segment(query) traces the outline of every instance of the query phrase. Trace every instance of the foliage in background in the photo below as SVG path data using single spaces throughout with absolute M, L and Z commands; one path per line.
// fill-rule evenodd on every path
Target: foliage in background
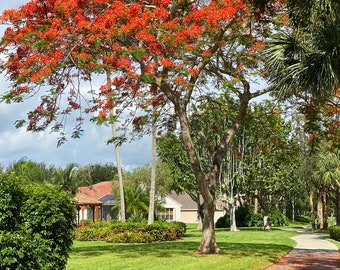
M 16 175 L 26 179 L 32 182 L 36 182 L 41 183 L 45 182 L 52 177 L 53 174 L 55 170 L 54 166 L 47 166 L 45 163 L 41 162 L 35 162 L 26 158 L 22 158 L 17 161 L 12 162 L 8 167 L 7 166 L 6 172 L 10 173 L 11 172 L 16 174 Z
M 134 185 L 125 186 L 124 191 L 124 195 L 126 216 L 127 220 L 132 221 L 142 221 L 147 218 L 149 210 L 149 204 L 150 196 L 146 189 L 141 185 L 133 184 Z M 121 199 L 119 193 L 115 195 L 117 204 L 113 208 L 119 218 L 120 213 L 120 201 Z M 162 203 L 161 199 L 155 198 L 155 210 L 162 210 Z
M 95 164 L 90 164 L 81 168 L 82 169 L 87 171 L 89 175 L 91 180 L 91 184 L 95 184 L 104 181 L 109 181 L 116 180 L 119 178 L 115 177 L 117 174 L 117 167 L 112 163 L 99 164 L 97 163 Z
M 263 226 L 263 212 L 255 213 L 254 214 L 254 210 L 252 206 L 248 206 L 242 207 L 237 208 L 235 215 L 236 215 L 236 219 L 238 227 L 259 227 Z M 277 210 L 272 210 L 269 214 L 269 219 L 270 225 L 276 227 L 283 226 L 287 226 L 289 221 L 287 217 L 281 212 Z M 216 228 L 226 228 L 230 227 L 230 218 L 228 214 L 218 219 L 215 224 Z
M 151 167 L 149 164 L 145 164 L 136 168 L 131 172 L 126 171 L 123 176 L 124 176 L 124 186 L 134 186 L 136 185 L 142 187 L 148 194 L 150 191 L 150 183 Z M 157 174 L 156 175 L 156 196 L 163 196 L 171 191 L 171 187 L 172 179 L 168 164 L 161 162 L 157 162 L 156 167 Z M 118 187 L 116 184 L 113 188 L 116 193 L 118 188 Z

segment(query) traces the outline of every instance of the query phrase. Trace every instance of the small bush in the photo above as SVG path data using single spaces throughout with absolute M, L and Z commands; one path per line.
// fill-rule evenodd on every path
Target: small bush
M 225 228 L 230 227 L 230 216 L 227 214 L 223 216 L 219 218 L 218 218 L 215 224 L 215 227 L 218 228 Z
M 305 223 L 311 223 L 311 217 L 309 216 L 299 216 L 295 218 L 295 221 Z
M 255 213 L 252 211 L 248 213 L 247 220 L 247 227 L 259 227 L 263 226 L 263 214 L 261 213 Z
M 269 215 L 270 225 L 273 226 L 287 226 L 289 224 L 289 220 L 288 219 L 281 211 L 277 210 L 272 210 Z
M 157 241 L 171 241 L 183 238 L 186 232 L 186 227 L 185 223 L 179 222 L 175 222 L 169 223 L 157 221 L 149 225 L 143 222 L 127 222 L 123 223 L 115 221 L 109 221 L 107 222 L 99 222 L 85 228 L 80 229 L 79 228 L 75 239 L 82 241 L 89 241 L 102 240 L 110 242 L 123 243 L 147 243 Z
M 105 240 L 106 241 L 112 243 L 150 243 L 154 241 L 154 239 L 151 234 L 145 233 L 127 232 L 123 232 L 125 233 L 111 234 L 112 235 L 106 237 Z
M 330 228 L 329 226 L 330 238 L 335 240 L 337 241 L 340 241 L 340 226 L 331 226 Z

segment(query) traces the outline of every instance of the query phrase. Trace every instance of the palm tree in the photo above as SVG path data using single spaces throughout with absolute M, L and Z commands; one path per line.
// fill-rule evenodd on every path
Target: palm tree
M 149 207 L 150 195 L 147 189 L 146 189 L 141 185 L 136 184 L 130 185 L 124 188 L 125 203 L 125 207 L 126 215 L 130 221 L 137 221 L 146 220 L 148 216 L 149 212 Z M 164 210 L 162 206 L 162 201 L 156 198 L 155 197 L 155 202 L 154 206 L 155 210 L 160 211 Z M 117 201 L 117 205 L 113 207 L 113 210 L 116 211 L 118 216 L 120 215 L 120 207 L 119 207 L 121 199 L 118 195 Z
M 307 97 L 317 102 L 324 101 L 333 94 L 340 84 L 340 2 L 337 0 L 313 1 L 305 0 L 288 0 L 288 13 L 290 21 L 287 29 L 278 33 L 269 43 L 264 52 L 266 64 L 265 68 L 270 85 L 276 90 L 275 93 L 283 99 L 296 95 L 300 97 Z
M 287 0 L 287 10 L 289 18 L 289 22 L 286 29 L 277 33 L 269 43 L 263 54 L 265 59 L 265 68 L 268 80 L 276 95 L 283 100 L 295 96 L 311 104 L 323 104 L 332 99 L 336 94 L 337 89 L 340 87 L 340 2 L 336 0 L 310 1 L 309 0 Z M 324 167 L 326 164 L 330 165 L 329 160 L 330 156 L 323 153 L 317 161 L 318 172 L 314 174 L 310 175 L 315 181 L 314 185 L 316 189 L 318 201 L 318 226 L 327 226 L 326 219 L 327 200 L 328 196 L 326 191 L 329 187 L 331 175 L 328 166 Z M 314 129 L 319 127 L 313 126 Z
M 316 179 L 320 182 L 329 187 L 329 189 L 335 194 L 331 198 L 335 204 L 336 216 L 336 222 L 338 226 L 340 223 L 340 149 L 337 148 L 330 150 L 326 144 L 326 147 L 324 146 L 318 157 L 316 165 L 316 170 L 314 174 Z
M 127 186 L 124 188 L 124 192 L 125 212 L 127 217 L 131 220 L 139 220 L 144 218 L 148 212 L 149 197 L 147 193 L 140 186 L 136 185 L 130 185 L 132 186 Z M 120 212 L 121 198 L 122 197 L 118 196 L 117 201 L 117 205 L 112 208 L 117 211 L 117 215 L 120 216 Z
M 154 222 L 155 202 L 155 197 L 156 189 L 155 191 L 156 179 L 156 155 L 157 157 L 156 150 L 156 146 L 157 126 L 156 124 L 157 120 L 157 116 L 155 115 L 153 116 L 152 125 L 152 158 L 151 167 L 150 188 L 150 192 L 149 209 L 148 220 L 148 224 L 152 224 Z
M 66 169 L 59 168 L 57 169 L 52 177 L 52 183 L 55 184 L 60 185 L 63 189 L 71 194 L 75 194 L 78 187 L 78 184 L 81 183 L 82 179 L 78 164 L 76 163 L 70 163 L 64 168 Z

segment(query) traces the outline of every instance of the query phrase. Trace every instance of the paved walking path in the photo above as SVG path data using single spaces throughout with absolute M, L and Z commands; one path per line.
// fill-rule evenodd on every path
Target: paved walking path
M 293 270 L 297 269 L 306 270 L 321 270 L 340 269 L 340 254 L 338 250 L 337 246 L 330 242 L 322 239 L 329 235 L 323 234 L 302 232 L 301 235 L 296 236 L 292 238 L 297 244 L 294 249 L 285 256 L 279 261 L 265 270 Z

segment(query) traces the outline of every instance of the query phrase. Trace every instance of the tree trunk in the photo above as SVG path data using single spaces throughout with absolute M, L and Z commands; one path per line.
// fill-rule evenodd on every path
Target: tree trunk
M 157 118 L 158 117 L 154 116 L 152 124 L 152 152 L 151 171 L 150 191 L 149 211 L 148 216 L 148 224 L 152 224 L 154 222 L 154 218 L 155 206 L 154 208 L 155 200 L 155 189 L 156 169 L 156 137 L 157 129 L 156 122 Z
M 196 205 L 197 203 L 197 216 L 198 224 L 197 229 L 202 230 L 202 226 L 203 212 L 201 207 L 200 196 L 201 195 L 197 194 Z
M 233 185 L 231 185 L 230 196 L 230 230 L 231 232 L 235 232 L 238 231 L 236 224 L 236 198 L 234 198 Z
M 264 223 L 263 227 L 263 231 L 268 231 L 270 230 L 270 226 L 268 213 L 266 214 L 264 214 L 263 219 L 263 225 Z
M 338 188 L 335 192 L 335 211 L 336 225 L 339 226 L 340 226 L 340 189 Z
M 270 230 L 269 213 L 269 204 L 266 198 L 267 197 L 263 197 L 259 194 L 257 197 L 260 205 L 263 210 L 264 214 L 263 215 L 263 230 L 266 231 Z
M 211 254 L 216 253 L 222 253 L 221 249 L 217 247 L 216 240 L 214 226 L 214 219 L 215 205 L 214 201 L 212 201 L 209 203 L 204 202 L 202 212 L 203 210 L 202 231 L 202 239 L 198 251 L 197 249 L 197 253 Z
M 119 147 L 117 142 L 115 140 L 114 142 L 114 147 L 116 159 L 117 169 L 119 182 L 120 198 L 120 218 L 122 222 L 126 222 L 125 208 L 124 189 L 123 184 L 122 169 L 120 159 Z M 116 128 L 114 123 L 111 124 L 112 134 L 114 138 L 117 136 L 116 133 Z
M 323 202 L 323 192 L 319 191 L 317 195 L 317 229 L 323 229 L 324 222 L 324 218 L 323 213 L 324 215 Z
M 255 190 L 254 205 L 254 213 L 257 214 L 258 212 L 258 189 Z
M 203 171 L 193 142 L 191 136 L 185 109 L 180 106 L 175 110 L 177 111 L 181 127 L 183 141 L 189 158 L 191 167 L 196 179 L 197 184 L 200 192 L 203 198 L 203 204 L 201 212 L 202 222 L 202 238 L 201 243 L 196 253 L 205 253 L 209 254 L 214 253 L 221 253 L 222 251 L 218 247 L 216 243 L 215 233 L 214 226 L 214 220 L 215 204 L 214 200 L 216 185 L 216 181 L 221 160 L 215 160 L 216 163 L 211 165 L 211 171 L 205 175 Z
M 292 222 L 295 222 L 295 196 L 293 196 L 292 201 L 292 217 L 291 215 Z
M 120 191 L 120 217 L 122 222 L 126 221 L 125 211 L 125 207 L 124 190 L 123 186 L 122 169 L 120 160 L 119 145 L 117 141 L 116 140 L 117 136 L 116 127 L 114 122 L 112 122 L 111 125 L 111 129 L 114 140 L 114 147 L 118 174 Z M 108 70 L 106 74 L 107 78 L 107 88 L 110 89 L 112 88 L 112 84 L 110 72 Z M 109 116 L 113 117 L 115 116 L 115 112 L 112 108 L 110 112 L 111 115 Z
M 237 229 L 236 220 L 236 216 L 235 214 L 236 210 L 236 206 L 235 199 L 232 204 L 230 206 L 230 231 L 233 232 L 240 231 Z
M 310 214 L 311 219 L 312 229 L 316 229 L 315 222 L 314 205 L 313 198 L 313 194 L 310 188 L 307 188 L 307 191 L 309 196 L 309 200 Z
M 322 195 L 323 203 L 323 229 L 327 230 L 328 228 L 328 199 L 327 192 L 325 191 L 323 191 L 323 197 Z
M 263 230 L 265 231 L 269 231 L 270 229 L 269 211 L 268 207 L 264 207 L 263 224 Z
M 171 86 L 166 84 L 162 84 L 162 80 L 158 83 L 162 90 L 173 104 L 180 123 L 182 139 L 189 159 L 193 174 L 195 175 L 196 182 L 203 198 L 203 209 L 202 232 L 202 240 L 198 250 L 199 253 L 222 253 L 221 249 L 217 246 L 215 237 L 214 222 L 215 203 L 214 199 L 216 188 L 217 177 L 220 166 L 226 151 L 227 146 L 242 124 L 246 115 L 249 101 L 253 97 L 250 93 L 250 85 L 247 81 L 243 80 L 244 93 L 239 96 L 240 100 L 240 104 L 237 116 L 231 128 L 228 129 L 223 135 L 219 144 L 215 146 L 212 155 L 210 167 L 207 173 L 203 172 L 201 161 L 194 143 L 192 139 L 189 125 L 187 109 L 193 88 L 187 91 L 188 95 L 183 99 L 173 94 Z M 207 150 L 211 147 L 207 145 Z

